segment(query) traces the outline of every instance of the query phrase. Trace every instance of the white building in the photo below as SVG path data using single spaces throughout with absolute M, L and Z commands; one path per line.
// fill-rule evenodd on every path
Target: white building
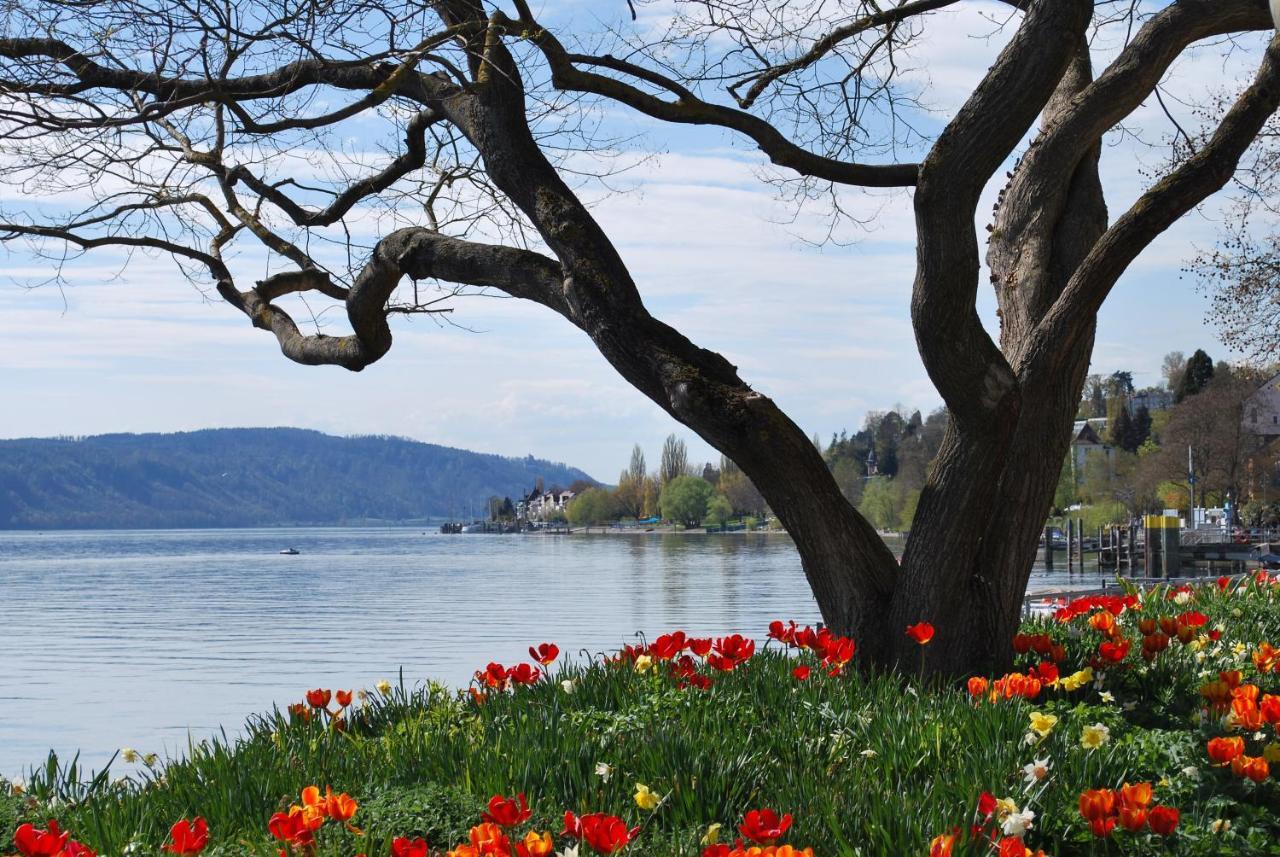
M 576 493 L 569 490 L 560 490 L 542 491 L 535 488 L 532 492 L 524 497 L 517 505 L 517 515 L 531 521 L 546 520 L 556 512 L 563 512 Z
M 1109 473 L 1114 474 L 1114 463 L 1115 448 L 1104 443 L 1092 423 L 1100 423 L 1105 426 L 1105 419 L 1090 421 L 1078 421 L 1074 427 L 1074 433 L 1070 447 L 1071 464 L 1075 482 L 1078 486 L 1084 482 L 1087 462 L 1091 457 L 1102 456 L 1106 461 Z
M 1243 410 L 1244 428 L 1253 434 L 1265 437 L 1280 436 L 1280 374 L 1265 382 L 1246 402 Z

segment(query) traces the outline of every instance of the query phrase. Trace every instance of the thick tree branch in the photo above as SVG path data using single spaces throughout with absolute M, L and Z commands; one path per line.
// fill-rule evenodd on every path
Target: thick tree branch
M 1044 129 L 1022 159 L 1002 197 L 997 227 L 1001 244 L 1016 239 L 1018 247 L 1000 247 L 1007 257 L 1000 266 L 1005 280 L 995 282 L 998 291 L 1013 289 L 1023 294 L 1043 291 L 1040 284 L 1028 284 L 1022 275 L 1027 271 L 1047 273 L 1052 266 L 1057 220 L 1061 215 L 1079 163 L 1098 146 L 1103 135 L 1138 107 L 1152 93 L 1173 62 L 1194 42 L 1216 35 L 1273 27 L 1266 5 L 1260 0 L 1178 0 L 1150 18 L 1108 68 L 1094 81 L 1046 111 Z M 1057 294 L 1053 293 L 1022 301 L 1028 318 L 1009 319 L 1014 325 L 1034 327 Z
M 1035 335 L 1038 351 L 1061 353 L 1080 331 L 1079 317 L 1094 315 L 1127 267 L 1152 241 L 1188 212 L 1226 185 L 1235 172 L 1241 158 L 1280 104 L 1280 38 L 1275 38 L 1268 47 L 1253 83 L 1239 96 L 1207 144 L 1143 194 L 1125 214 L 1103 235 L 1072 277 L 1067 286 L 1040 324 Z M 1044 354 L 1045 372 L 1056 371 L 1050 354 Z
M 395 231 L 379 241 L 369 259 L 349 289 L 337 293 L 327 273 L 312 269 L 275 275 L 248 291 L 237 291 L 228 279 L 217 284 L 222 297 L 250 317 L 254 326 L 274 333 L 285 356 L 296 362 L 308 365 L 336 365 L 357 372 L 386 355 L 392 343 L 387 302 L 402 279 L 437 279 L 456 284 L 498 289 L 512 296 L 535 301 L 564 314 L 566 310 L 561 296 L 562 276 L 559 263 L 530 251 L 451 238 L 417 226 Z M 289 314 L 271 302 L 283 295 L 311 290 L 345 295 L 347 314 L 354 334 L 345 336 L 303 335 Z
M 1057 0 L 1033 4 L 1011 42 L 941 136 L 923 163 L 915 199 L 918 265 L 911 308 L 918 346 L 930 376 L 959 424 L 972 420 L 987 423 L 996 418 L 1006 397 L 1016 389 L 1016 377 L 977 316 L 976 301 L 980 265 L 974 218 L 980 193 L 994 172 L 1005 161 L 1055 91 L 1093 12 L 1090 0 Z

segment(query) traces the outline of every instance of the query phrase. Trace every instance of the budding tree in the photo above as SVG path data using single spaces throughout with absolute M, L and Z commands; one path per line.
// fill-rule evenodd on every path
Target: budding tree
M 91 202 L 78 211 L 10 211 L 0 233 L 49 254 L 117 246 L 166 254 L 275 340 L 288 359 L 358 371 L 389 353 L 396 314 L 438 311 L 459 290 L 482 288 L 541 304 L 583 331 L 624 379 L 739 465 L 792 535 L 823 618 L 837 631 L 854 634 L 869 664 L 914 666 L 920 660 L 904 626 L 925 619 L 938 627 L 927 668 L 955 675 L 1004 663 L 1085 378 L 1099 309 L 1123 272 L 1150 242 L 1231 179 L 1240 159 L 1280 103 L 1280 42 L 1258 50 L 1256 75 L 1200 139 L 1110 220 L 1098 167 L 1103 137 L 1152 96 L 1171 64 L 1196 42 L 1272 28 L 1267 0 L 1175 0 L 1155 10 L 1125 0 L 801 0 L 685 0 L 664 37 L 613 32 L 622 48 L 588 52 L 605 35 L 539 20 L 526 0 L 421 0 L 385 5 L 358 0 L 45 0 L 7 3 L 0 31 L 0 99 L 4 178 L 33 197 L 70 191 Z M 591 145 L 589 105 L 600 103 L 665 123 L 724 128 L 759 148 L 802 197 L 868 188 L 911 188 L 918 256 L 910 310 L 920 357 L 952 417 L 918 504 L 902 564 L 847 500 L 806 434 L 727 360 L 650 315 L 625 260 L 564 175 L 565 140 Z M 1011 35 L 965 102 L 932 134 L 897 113 L 912 95 L 899 82 L 897 56 L 947 7 L 963 4 L 1001 10 Z M 350 333 L 306 332 L 284 306 L 299 295 L 344 307 Z M 380 164 L 349 153 L 343 145 L 348 122 L 391 129 Z M 984 187 L 1003 185 L 986 244 L 990 283 L 982 283 L 977 211 Z M 1095 69 L 1091 36 L 1104 27 L 1127 33 L 1123 46 Z M 1001 325 L 995 337 L 982 324 L 975 301 L 984 286 L 995 290 Z M 850 288 L 863 275 L 851 261 Z

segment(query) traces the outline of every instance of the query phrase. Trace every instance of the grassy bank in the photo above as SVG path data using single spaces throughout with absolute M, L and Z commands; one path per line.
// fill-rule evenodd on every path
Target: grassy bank
M 559 854 L 576 841 L 561 835 L 565 812 L 614 814 L 637 833 L 621 854 L 701 855 L 711 824 L 730 842 L 748 811 L 766 808 L 795 816 L 782 841 L 826 855 L 928 854 L 935 837 L 959 831 L 952 855 L 996 853 L 985 833 L 1011 834 L 1049 854 L 1280 854 L 1280 789 L 1263 762 L 1216 766 L 1207 749 L 1212 738 L 1241 738 L 1244 759 L 1267 759 L 1280 774 L 1280 673 L 1265 644 L 1280 641 L 1280 606 L 1276 580 L 1250 580 L 1186 591 L 1157 590 L 1123 601 L 1079 602 L 1056 618 L 1029 623 L 1017 643 L 1019 676 L 938 688 L 895 677 L 861 678 L 847 643 L 794 634 L 784 626 L 752 652 L 745 642 L 696 643 L 670 636 L 608 657 L 530 666 L 523 672 L 481 662 L 474 693 L 401 683 L 372 689 L 342 710 L 334 699 L 252 719 L 242 739 L 195 745 L 184 760 L 156 765 L 144 776 L 117 781 L 109 771 L 95 777 L 53 760 L 0 802 L 0 833 L 8 843 L 18 823 L 54 820 L 98 854 L 158 854 L 175 820 L 203 816 L 211 832 L 206 854 L 276 854 L 281 845 L 268 830 L 269 818 L 296 803 L 307 785 L 352 795 L 359 807 L 346 823 L 331 818 L 297 854 L 387 855 L 396 837 L 425 837 L 435 856 L 467 840 L 491 796 L 525 793 L 533 815 L 507 831 L 514 841 L 530 830 L 551 832 Z M 1081 808 L 1082 792 L 1119 789 L 1127 783 L 1153 786 L 1142 815 L 1100 812 L 1097 792 L 1086 808 L 1106 836 L 1096 835 Z M 981 843 L 966 832 L 975 822 L 985 830 Z M 923 658 L 944 639 L 920 646 Z M 1009 801 L 991 807 L 982 794 Z

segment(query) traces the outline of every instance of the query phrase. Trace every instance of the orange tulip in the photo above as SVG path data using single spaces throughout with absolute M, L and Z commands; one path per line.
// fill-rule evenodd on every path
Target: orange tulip
M 509 841 L 503 829 L 499 825 L 489 822 L 485 822 L 470 828 L 470 845 L 481 854 L 488 854 L 492 853 L 509 854 L 510 848 Z
M 526 834 L 524 841 L 517 843 L 517 851 L 518 857 L 550 857 L 553 853 L 554 846 L 552 838 L 549 832 L 538 833 L 531 831 Z
M 1227 682 L 1220 680 L 1216 680 L 1207 683 L 1200 688 L 1199 693 L 1215 710 L 1222 711 L 1229 706 L 1231 698 L 1231 689 Z
M 1259 706 L 1260 713 L 1264 720 L 1273 725 L 1280 726 L 1280 696 L 1270 694 L 1266 694 L 1262 696 Z
M 1231 695 L 1233 699 L 1245 699 L 1256 703 L 1260 695 L 1260 690 L 1258 686 L 1254 684 L 1242 684 L 1235 687 L 1231 690 Z
M 1258 672 L 1264 674 L 1277 669 L 1280 665 L 1280 649 L 1275 648 L 1269 642 L 1263 642 L 1256 651 L 1252 653 L 1252 660 Z
M 1239 697 L 1232 700 L 1231 707 L 1231 721 L 1236 727 L 1248 730 L 1257 730 L 1262 727 L 1264 720 L 1258 707 L 1253 701 L 1246 697 Z
M 351 705 L 353 698 L 353 692 L 349 690 L 337 690 L 335 694 L 337 704 L 342 708 L 345 708 Z
M 358 809 L 358 802 L 345 792 L 334 796 L 330 791 L 326 799 L 326 810 L 329 817 L 337 821 L 345 822 L 351 819 Z
M 1111 613 L 1107 611 L 1102 611 L 1092 615 L 1088 621 L 1089 625 L 1096 630 L 1108 636 L 1114 632 L 1115 628 L 1115 616 Z
M 1269 777 L 1269 765 L 1265 758 L 1241 755 L 1232 760 L 1231 766 L 1233 773 L 1237 776 L 1248 778 L 1256 783 L 1261 783 Z
M 930 848 L 929 857 L 952 857 L 952 852 L 957 840 L 957 834 L 953 833 L 949 834 L 941 834 L 933 838 L 930 844 Z
M 1127 783 L 1119 789 L 1119 802 L 1121 806 L 1136 809 L 1145 809 L 1151 802 L 1153 789 L 1151 783 L 1145 782 L 1131 785 Z
M 1114 815 L 1116 808 L 1116 793 L 1108 789 L 1090 789 L 1081 793 L 1079 799 L 1079 809 L 1083 817 L 1091 822 L 1097 821 Z
M 331 691 L 327 689 L 313 689 L 306 692 L 306 699 L 309 704 L 316 708 L 326 708 L 330 702 L 331 696 Z
M 1147 823 L 1147 809 L 1139 807 L 1121 807 L 1119 814 L 1119 822 L 1122 827 L 1131 832 L 1137 832 L 1143 829 Z
M 1217 765 L 1227 765 L 1243 754 L 1245 746 L 1244 738 L 1239 737 L 1217 737 L 1208 741 L 1206 747 L 1210 759 Z
M 985 695 L 989 687 L 989 680 L 981 676 L 974 676 L 968 679 L 967 686 L 968 693 L 970 697 L 978 698 Z

